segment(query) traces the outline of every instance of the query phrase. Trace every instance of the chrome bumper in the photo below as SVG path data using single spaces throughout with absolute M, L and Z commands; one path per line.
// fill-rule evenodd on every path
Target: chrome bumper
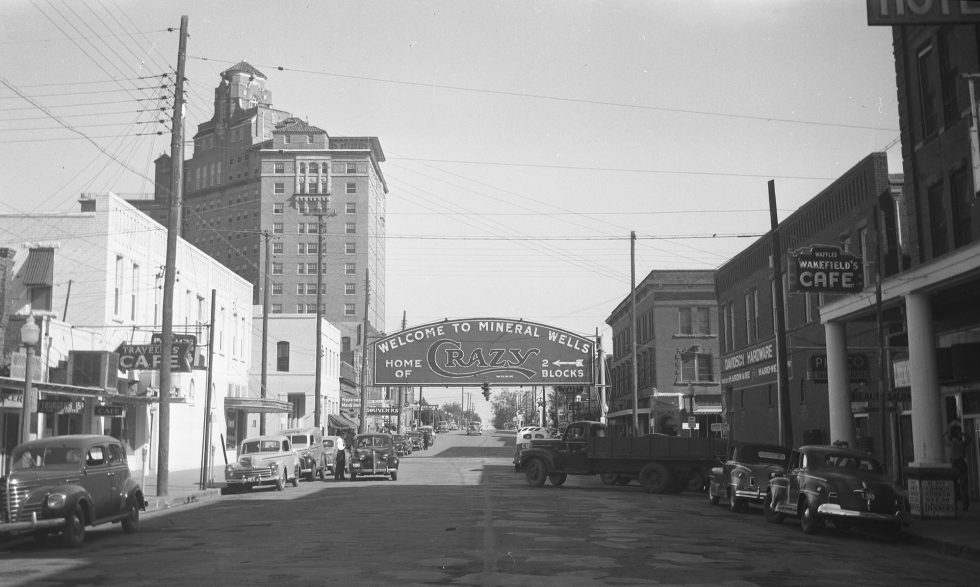
M 897 523 L 908 524 L 908 517 L 906 513 L 897 511 L 891 514 L 886 514 L 845 509 L 841 508 L 839 504 L 829 503 L 818 506 L 817 511 L 820 516 L 836 517 L 879 522 Z

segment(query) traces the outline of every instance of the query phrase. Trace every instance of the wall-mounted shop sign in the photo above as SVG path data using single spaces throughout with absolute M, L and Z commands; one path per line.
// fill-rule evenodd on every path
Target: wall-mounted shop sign
M 38 402 L 38 412 L 53 414 L 81 414 L 84 412 L 85 400 L 69 400 L 47 399 L 40 399 Z
M 803 293 L 847 293 L 860 292 L 864 286 L 862 258 L 845 251 L 839 247 L 827 245 L 814 245 L 791 251 L 788 270 L 789 288 L 790 292 Z
M 121 343 L 115 352 L 119 355 L 119 370 L 126 371 L 131 369 L 144 370 L 159 370 L 162 362 L 162 333 L 153 333 L 150 344 L 139 344 Z M 172 344 L 171 369 L 175 372 L 191 372 L 194 367 L 194 357 L 197 343 L 196 336 L 174 334 Z
M 892 26 L 934 24 L 963 24 L 980 22 L 980 1 L 972 0 L 866 0 L 868 26 Z
M 120 406 L 96 405 L 94 408 L 94 416 L 119 417 L 125 416 L 125 411 L 124 407 Z
M 722 385 L 730 385 L 740 387 L 748 387 L 756 385 L 773 383 L 777 382 L 777 368 L 775 348 L 775 341 L 771 341 L 764 344 L 722 357 Z
M 485 382 L 490 384 L 589 385 L 593 384 L 593 363 L 594 345 L 592 340 L 552 326 L 520 320 L 493 318 L 473 318 L 432 323 L 410 328 L 381 339 L 375 343 L 374 382 L 380 385 L 481 385 Z
M 867 355 L 863 354 L 847 354 L 847 365 L 849 381 L 853 383 L 867 383 L 870 379 L 870 369 Z M 809 363 L 808 378 L 815 383 L 827 383 L 828 377 L 827 354 L 815 354 L 810 357 Z

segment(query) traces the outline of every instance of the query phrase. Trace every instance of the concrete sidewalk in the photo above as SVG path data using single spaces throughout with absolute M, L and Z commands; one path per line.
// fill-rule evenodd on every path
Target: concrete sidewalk
M 213 483 L 201 490 L 200 481 L 201 469 L 170 471 L 168 475 L 168 482 L 165 496 L 158 495 L 159 491 L 155 474 L 149 474 L 143 480 L 138 474 L 133 477 L 141 483 L 145 498 L 148 503 L 146 511 L 152 512 L 215 498 L 220 495 L 220 488 L 224 486 L 223 478 L 223 468 L 215 467 L 217 476 L 212 475 Z

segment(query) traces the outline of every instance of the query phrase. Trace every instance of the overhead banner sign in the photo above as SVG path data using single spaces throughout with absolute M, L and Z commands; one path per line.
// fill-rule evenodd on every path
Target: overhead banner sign
M 592 340 L 552 326 L 520 320 L 492 318 L 448 320 L 407 329 L 379 340 L 375 343 L 374 382 L 378 385 L 480 385 L 485 383 L 501 385 L 593 385 L 593 359 L 594 345 Z
M 864 288 L 863 263 L 861 258 L 836 246 L 824 245 L 814 245 L 792 251 L 788 269 L 789 291 L 797 293 L 859 293 Z

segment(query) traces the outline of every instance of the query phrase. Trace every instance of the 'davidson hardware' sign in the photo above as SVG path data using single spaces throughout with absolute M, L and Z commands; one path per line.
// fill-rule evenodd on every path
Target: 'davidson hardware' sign
M 375 343 L 374 382 L 379 385 L 480 385 L 484 383 L 514 385 L 528 384 L 541 385 L 592 385 L 594 344 L 591 340 L 552 326 L 519 320 L 494 318 L 448 320 L 410 328 L 381 339 Z

